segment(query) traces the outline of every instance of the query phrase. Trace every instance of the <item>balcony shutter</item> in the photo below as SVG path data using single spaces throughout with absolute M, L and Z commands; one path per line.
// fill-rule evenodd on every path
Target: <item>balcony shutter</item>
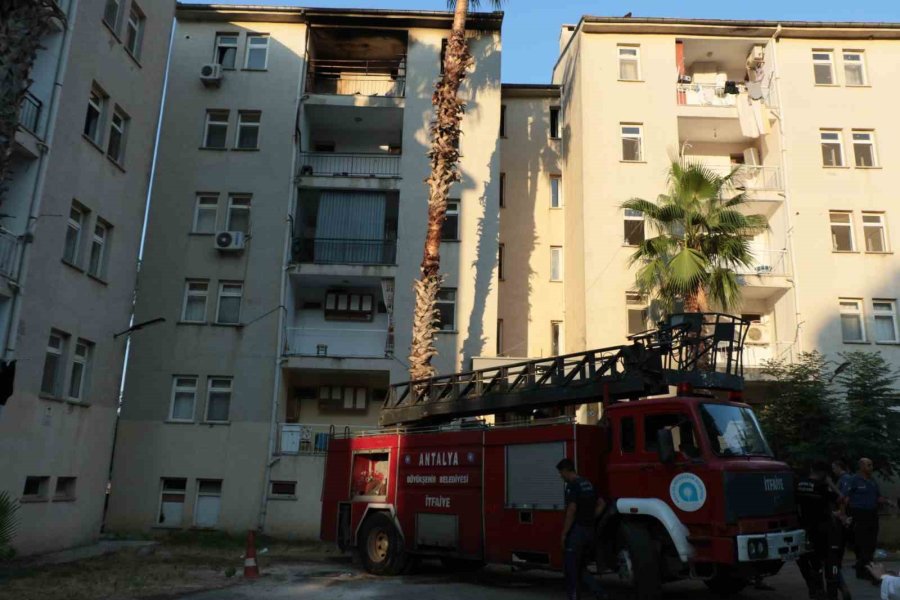
M 317 214 L 315 255 L 317 261 L 337 263 L 377 264 L 381 262 L 385 219 L 386 193 L 365 193 L 335 190 L 322 192 Z

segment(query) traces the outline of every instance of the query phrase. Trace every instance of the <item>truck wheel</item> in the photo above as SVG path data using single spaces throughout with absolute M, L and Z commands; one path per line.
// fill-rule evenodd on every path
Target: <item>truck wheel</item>
M 643 525 L 635 523 L 624 523 L 617 529 L 616 552 L 616 566 L 620 579 L 632 589 L 635 600 L 659 600 L 661 593 L 660 562 L 649 531 Z
M 719 572 L 712 578 L 704 581 L 708 588 L 714 592 L 722 596 L 728 596 L 736 594 L 748 585 L 748 580 L 733 575 L 727 572 Z
M 407 555 L 403 546 L 403 541 L 392 519 L 385 512 L 378 512 L 369 516 L 363 524 L 360 532 L 357 546 L 365 569 L 372 574 L 389 576 L 399 574 L 403 572 L 407 562 Z

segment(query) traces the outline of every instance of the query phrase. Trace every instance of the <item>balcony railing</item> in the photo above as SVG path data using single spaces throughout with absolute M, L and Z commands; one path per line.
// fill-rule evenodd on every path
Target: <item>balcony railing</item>
M 406 60 L 404 56 L 395 59 L 353 60 L 312 59 L 308 63 L 306 89 L 307 93 L 323 94 L 395 97 L 403 97 L 405 92 Z
M 728 107 L 737 105 L 737 99 L 738 95 L 734 93 L 726 93 L 726 88 L 717 84 L 695 83 L 677 83 L 677 97 L 679 105 L 694 106 L 721 106 Z
M 282 455 L 306 455 L 323 456 L 327 452 L 329 441 L 334 434 L 345 437 L 352 433 L 358 433 L 377 429 L 377 426 L 359 426 L 316 424 L 280 423 L 278 453 Z
M 390 265 L 396 264 L 396 240 L 377 240 L 297 237 L 294 241 L 293 248 L 293 256 L 295 261 L 301 263 L 326 264 Z
M 390 341 L 387 329 L 337 328 L 301 328 L 287 328 L 286 335 L 286 355 L 293 356 L 308 356 L 352 358 L 384 358 L 388 353 Z
M 737 167 L 737 171 L 733 177 L 734 187 L 741 188 L 747 191 L 778 191 L 783 190 L 780 168 L 776 166 L 734 165 L 730 166 L 718 165 L 707 165 L 708 169 L 720 176 L 727 176 Z
M 789 274 L 787 256 L 787 250 L 751 250 L 756 260 L 751 267 L 740 267 L 735 270 L 739 275 L 784 276 Z
M 9 279 L 16 279 L 16 260 L 18 256 L 19 242 L 16 236 L 4 230 L 0 229 L 0 275 Z
M 40 117 L 42 106 L 41 100 L 29 92 L 26 92 L 19 109 L 19 125 L 32 133 L 37 134 L 37 129 Z
M 397 178 L 400 174 L 400 154 L 386 154 L 307 152 L 302 152 L 300 158 L 299 175 L 359 177 L 380 177 Z

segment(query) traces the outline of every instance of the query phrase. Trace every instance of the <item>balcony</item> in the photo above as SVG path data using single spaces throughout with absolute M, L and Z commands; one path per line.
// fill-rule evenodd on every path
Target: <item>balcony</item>
M 786 250 L 751 250 L 756 260 L 752 266 L 748 267 L 739 267 L 735 269 L 736 273 L 740 275 L 775 276 L 787 276 L 789 273 L 789 268 Z
M 311 237 L 296 237 L 293 244 L 293 260 L 298 263 L 309 263 L 323 265 L 333 264 L 356 265 L 396 265 L 396 240 L 374 239 L 348 239 Z
M 400 178 L 400 155 L 384 153 L 345 153 L 323 152 L 301 152 L 300 158 L 299 176 L 352 177 L 374 178 L 378 177 L 391 178 Z
M 277 449 L 280 455 L 293 455 L 324 456 L 327 452 L 330 439 L 335 435 L 347 437 L 348 435 L 377 429 L 376 425 L 340 425 L 297 423 L 280 423 Z
M 310 59 L 308 63 L 306 86 L 306 93 L 349 96 L 386 97 L 400 98 L 405 96 L 406 56 L 399 56 L 394 58 L 363 60 L 345 59 Z
M 42 102 L 30 92 L 26 92 L 19 109 L 19 125 L 31 133 L 37 135 L 38 128 L 42 107 Z
M 735 188 L 749 192 L 764 191 L 783 191 L 780 168 L 776 166 L 763 166 L 734 164 L 729 166 L 723 165 L 705 165 L 709 170 L 722 177 L 730 175 L 734 169 L 738 169 L 732 180 Z
M 5 230 L 0 229 L 0 276 L 12 280 L 16 280 L 16 271 L 19 246 L 19 242 L 18 237 Z
M 383 358 L 391 355 L 392 349 L 387 328 L 332 327 L 324 328 L 291 327 L 286 330 L 286 355 L 293 356 L 342 358 Z

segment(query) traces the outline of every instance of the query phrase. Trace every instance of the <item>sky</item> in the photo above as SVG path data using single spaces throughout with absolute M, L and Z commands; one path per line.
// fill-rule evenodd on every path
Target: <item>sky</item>
M 558 48 L 559 29 L 562 24 L 576 24 L 582 15 L 605 16 L 622 16 L 631 11 L 634 17 L 659 17 L 836 21 L 885 21 L 900 22 L 900 0 L 733 0 L 729 1 L 693 0 L 552 0 L 538 2 L 523 0 L 508 0 L 503 3 L 505 14 L 502 35 L 502 80 L 506 83 L 549 83 Z M 212 3 L 229 4 L 263 4 L 314 7 L 425 10 L 446 10 L 446 0 L 205 0 Z M 481 11 L 491 7 L 489 0 L 481 0 Z

